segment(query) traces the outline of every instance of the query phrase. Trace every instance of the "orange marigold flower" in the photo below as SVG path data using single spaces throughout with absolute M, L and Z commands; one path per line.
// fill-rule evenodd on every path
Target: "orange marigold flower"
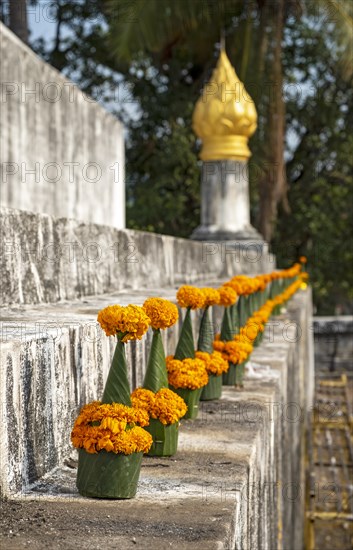
M 176 295 L 178 303 L 181 307 L 189 308 L 194 309 L 201 308 L 204 306 L 205 300 L 202 290 L 193 286 L 185 285 L 180 287 Z
M 235 339 L 232 341 L 226 342 L 224 348 L 222 355 L 226 359 L 231 363 L 236 364 L 240 364 L 247 360 L 253 349 L 253 346 L 249 343 L 247 343 L 239 339 Z
M 264 331 L 264 325 L 261 323 L 251 319 L 249 319 L 246 324 L 242 329 L 242 334 L 244 334 L 250 341 L 254 341 L 258 335 L 259 333 Z
M 196 358 L 195 359 L 187 358 L 181 361 L 173 359 L 169 356 L 167 359 L 167 367 L 169 384 L 176 389 L 180 388 L 197 389 L 205 386 L 208 382 L 208 375 L 204 361 Z
M 172 326 L 177 322 L 179 315 L 177 306 L 168 300 L 160 298 L 155 298 L 151 297 L 144 301 L 143 308 L 149 318 L 151 326 L 156 329 L 165 329 Z
M 223 372 L 227 372 L 229 365 L 227 361 L 223 357 L 221 353 L 215 350 L 212 354 L 206 352 L 196 351 L 195 354 L 196 358 L 200 359 L 205 362 L 206 369 L 209 374 L 213 374 L 217 376 L 222 374 Z
M 219 288 L 220 299 L 219 304 L 226 307 L 233 305 L 236 302 L 237 298 L 237 293 L 229 286 L 223 286 Z
M 155 401 L 150 412 L 152 418 L 158 418 L 165 426 L 179 421 L 187 412 L 187 407 L 183 399 L 174 392 L 167 388 L 163 388 L 156 393 L 155 397 Z
M 299 261 L 299 262 L 303 264 L 307 263 L 307 259 L 306 256 L 300 256 Z
M 207 287 L 201 289 L 202 292 L 204 296 L 204 307 L 209 306 L 211 306 L 219 304 L 220 300 L 220 295 L 219 290 L 213 288 Z
M 261 276 L 256 276 L 255 278 L 258 283 L 258 290 L 262 291 L 265 290 L 266 287 L 269 281 L 269 280 L 266 275 L 259 275 Z
M 111 431 L 114 434 L 119 433 L 123 431 L 125 431 L 127 425 L 126 421 L 120 421 L 114 418 L 110 417 L 106 417 L 104 418 L 103 418 L 100 425 L 102 429 L 106 429 Z
M 234 277 L 224 285 L 229 286 L 236 291 L 238 295 L 248 295 L 260 289 L 260 281 L 255 278 L 243 275 L 239 275 Z
M 75 424 L 83 424 L 101 422 L 103 418 L 110 417 L 128 423 L 136 423 L 142 426 L 148 425 L 148 416 L 142 411 L 119 403 L 103 404 L 98 401 L 95 401 L 83 406 L 76 420 Z
M 218 338 L 213 341 L 213 347 L 215 351 L 222 352 L 224 347 L 224 342 L 222 341 Z
M 141 387 L 134 389 L 131 395 L 131 401 L 134 408 L 146 410 L 148 413 L 154 402 L 155 394 L 151 391 Z
M 71 438 L 74 447 L 84 449 L 89 453 L 97 453 L 101 450 L 117 453 L 128 454 L 135 452 L 148 452 L 152 444 L 152 438 L 148 432 L 138 425 L 144 426 L 148 425 L 149 421 L 148 413 L 144 410 L 138 409 L 115 403 L 109 404 L 102 404 L 97 401 L 86 405 L 82 408 L 79 415 L 76 420 L 72 431 Z
M 174 392 L 167 388 L 163 388 L 155 394 L 155 401 L 150 413 L 152 418 L 158 418 L 165 426 L 179 421 L 187 412 L 187 407 L 184 400 Z
M 141 339 L 147 330 L 150 324 L 150 320 L 141 306 L 132 305 L 124 306 L 114 305 L 102 309 L 98 314 L 97 320 L 105 332 L 107 336 L 114 336 L 120 333 L 123 335 L 122 339 L 123 343 L 129 340 Z
M 137 388 L 131 395 L 133 406 L 138 408 L 140 407 L 147 411 L 150 417 L 160 420 L 165 426 L 179 421 L 187 412 L 187 407 L 183 399 L 170 389 L 166 388 L 162 388 L 155 394 L 149 390 L 142 388 Z

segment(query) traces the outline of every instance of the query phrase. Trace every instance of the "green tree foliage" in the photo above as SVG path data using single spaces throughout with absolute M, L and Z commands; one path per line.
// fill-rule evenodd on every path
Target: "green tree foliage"
M 128 123 L 129 129 L 127 144 L 128 164 L 126 168 L 127 176 L 127 216 L 130 227 L 185 237 L 189 236 L 193 229 L 199 224 L 200 188 L 196 138 L 191 129 L 191 116 L 197 96 L 185 72 L 185 78 L 179 61 L 175 61 L 158 70 L 143 63 L 134 66 L 129 78 L 141 116 Z M 168 85 L 171 79 L 175 85 Z M 179 76 L 177 80 L 175 73 Z
M 353 83 L 340 68 L 340 61 L 344 52 L 337 44 L 332 26 L 324 29 L 314 21 L 307 21 L 288 29 L 289 36 L 287 42 L 285 61 L 288 84 L 292 82 L 296 84 L 289 89 L 286 103 L 288 126 L 296 142 L 291 158 L 287 163 L 287 172 L 290 183 L 289 190 L 290 214 L 280 212 L 273 245 L 280 264 L 287 263 L 302 254 L 308 256 L 308 268 L 312 278 L 315 302 L 318 312 L 323 314 L 352 312 L 353 294 L 353 253 L 352 240 L 353 218 L 353 138 L 351 130 L 353 126 Z
M 292 263 L 301 254 L 308 256 L 318 312 L 351 311 L 353 282 L 351 273 L 352 185 L 352 138 L 349 133 L 352 122 L 352 30 L 352 3 L 347 0 L 302 2 L 291 0 L 284 3 L 281 55 L 278 46 L 277 6 L 282 0 L 202 2 L 100 0 L 71 2 L 57 0 L 52 4 L 57 14 L 58 28 L 53 42 L 39 41 L 33 45 L 37 51 L 123 120 L 127 128 L 127 219 L 130 227 L 188 237 L 199 221 L 199 167 L 197 156 L 199 145 L 191 129 L 192 110 L 203 84 L 209 78 L 217 56 L 221 26 L 225 29 L 227 53 L 256 103 L 259 115 L 258 130 L 250 144 L 253 154 L 250 167 L 253 224 L 258 225 L 263 202 L 269 198 L 264 186 L 274 171 L 273 182 L 281 176 L 288 191 L 288 209 L 283 199 L 276 198 L 281 205 L 272 244 L 280 265 Z M 274 160 L 272 138 L 276 114 L 273 104 L 286 122 L 285 166 L 281 166 Z M 277 87 L 283 85 L 283 94 L 273 94 Z M 283 99 L 285 108 L 281 114 Z

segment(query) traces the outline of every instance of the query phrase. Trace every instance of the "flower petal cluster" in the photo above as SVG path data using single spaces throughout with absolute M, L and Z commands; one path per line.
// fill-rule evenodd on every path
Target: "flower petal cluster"
M 196 309 L 204 307 L 205 299 L 204 295 L 201 289 L 193 286 L 185 285 L 180 287 L 176 295 L 178 303 L 181 307 Z
M 183 399 L 170 389 L 166 388 L 162 388 L 155 395 L 152 391 L 142 388 L 136 388 L 131 396 L 132 403 L 134 407 L 143 409 L 148 413 L 151 418 L 158 419 L 163 425 L 169 425 L 179 421 L 187 412 L 187 407 Z
M 149 433 L 140 426 L 147 426 L 149 422 L 148 415 L 145 410 L 137 409 L 120 404 L 115 403 L 109 404 L 102 404 L 97 401 L 86 405 L 82 408 L 75 422 L 71 435 L 71 440 L 75 448 L 82 448 L 91 454 L 97 453 L 102 450 L 128 455 L 137 452 L 148 452 L 152 444 L 153 440 Z
M 240 364 L 247 360 L 249 356 L 253 351 L 253 347 L 251 343 L 245 341 L 244 339 L 238 338 L 228 342 L 224 342 L 224 345 L 222 353 L 224 359 L 225 359 L 230 363 L 236 364 Z
M 258 278 L 254 277 L 249 277 L 244 275 L 239 275 L 234 277 L 223 286 L 231 287 L 239 295 L 247 295 L 251 294 L 260 290 L 262 286 L 262 282 Z
M 207 384 L 209 378 L 204 361 L 197 358 L 193 359 L 187 358 L 181 361 L 174 359 L 172 355 L 166 358 L 166 362 L 167 368 L 169 385 L 177 389 L 182 388 L 195 389 L 199 389 Z
M 236 302 L 237 298 L 237 293 L 232 287 L 224 285 L 224 286 L 220 287 L 219 290 L 220 297 L 219 304 L 226 307 L 233 305 Z
M 299 274 L 301 270 L 301 266 L 302 267 L 300 263 L 295 263 L 293 266 L 287 269 L 283 270 L 273 271 L 271 274 L 271 279 L 274 280 L 280 279 L 293 278 Z
M 114 336 L 120 333 L 124 336 L 120 339 L 124 342 L 131 340 L 141 339 L 147 330 L 150 324 L 150 320 L 142 307 L 133 305 L 124 306 L 114 305 L 102 309 L 98 314 L 97 320 L 105 332 L 107 336 Z
M 250 277 L 246 275 L 238 275 L 233 277 L 222 286 L 224 287 L 231 288 L 239 295 L 243 295 L 247 296 L 256 292 L 265 290 L 268 284 L 272 281 L 280 279 L 293 278 L 299 275 L 302 268 L 302 264 L 307 260 L 303 255 L 300 259 L 300 263 L 297 263 L 287 269 L 274 271 L 270 273 L 254 276 L 256 277 Z M 229 304 L 220 304 L 224 306 Z
M 257 282 L 258 286 L 257 290 L 260 291 L 264 291 L 271 280 L 271 278 L 269 274 L 265 274 L 263 275 L 259 275 L 255 277 L 255 278 Z
M 220 352 L 216 351 L 210 354 L 210 353 L 200 351 L 196 351 L 195 354 L 196 358 L 200 359 L 205 362 L 206 369 L 209 374 L 213 374 L 217 376 L 221 375 L 223 372 L 227 372 L 229 368 L 228 360 L 225 360 Z
M 302 283 L 308 279 L 308 274 L 306 273 L 301 273 L 298 279 L 296 280 L 280 294 L 276 296 L 273 300 L 271 300 L 273 308 L 274 306 L 280 305 L 289 300 L 296 291 L 301 287 Z
M 217 305 L 220 303 L 220 294 L 219 290 L 209 287 L 205 287 L 201 289 L 204 296 L 204 307 L 210 306 Z
M 161 298 L 155 298 L 153 297 L 146 299 L 143 305 L 143 308 L 148 317 L 149 317 L 151 326 L 155 329 L 165 329 L 172 326 L 178 321 L 179 315 L 177 306 L 168 300 Z
M 264 324 L 260 322 L 255 320 L 251 317 L 252 318 L 249 318 L 245 325 L 245 326 L 240 329 L 240 335 L 244 337 L 247 341 L 252 342 L 254 342 L 259 334 L 260 333 L 264 332 Z
M 272 312 L 272 307 L 267 301 L 257 312 L 256 310 L 251 317 L 252 321 L 259 323 L 266 324 Z
M 267 322 L 274 308 L 284 303 L 300 288 L 307 279 L 308 275 L 304 272 L 300 272 L 300 264 L 295 264 L 291 268 L 281 271 L 277 271 L 272 273 L 254 277 L 239 276 L 235 277 L 225 284 L 223 288 L 235 288 L 239 294 L 249 294 L 253 291 L 263 290 L 270 281 L 280 278 L 291 278 L 299 275 L 297 279 L 292 283 L 282 292 L 272 299 L 267 300 L 265 304 L 249 318 L 238 334 L 232 341 L 226 342 L 220 340 L 220 335 L 216 334 L 213 344 L 215 352 L 219 352 L 225 360 L 231 363 L 238 364 L 247 360 L 253 349 L 253 345 L 258 335 L 264 331 Z

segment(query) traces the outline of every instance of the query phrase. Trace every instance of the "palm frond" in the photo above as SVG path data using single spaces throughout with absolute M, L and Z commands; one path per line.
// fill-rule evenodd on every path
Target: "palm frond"
M 194 31 L 203 27 L 220 29 L 231 15 L 243 5 L 243 0 L 219 0 L 217 4 L 212 0 L 195 1 L 179 0 L 121 0 L 107 0 L 108 19 L 111 31 L 111 42 L 116 53 L 121 59 L 129 60 L 140 51 L 158 52 L 172 44 L 186 37 Z

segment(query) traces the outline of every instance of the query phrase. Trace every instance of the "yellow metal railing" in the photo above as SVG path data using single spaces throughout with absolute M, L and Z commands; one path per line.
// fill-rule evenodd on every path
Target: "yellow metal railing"
M 307 451 L 306 522 L 305 531 L 305 544 L 306 550 L 324 550 L 322 543 L 318 542 L 320 531 L 330 523 L 333 530 L 342 529 L 347 539 L 351 536 L 349 544 L 353 543 L 353 446 L 352 429 L 353 425 L 352 398 L 347 377 L 344 373 L 340 378 L 321 379 L 317 380 L 315 405 L 308 434 Z M 333 549 L 329 542 L 327 548 Z

